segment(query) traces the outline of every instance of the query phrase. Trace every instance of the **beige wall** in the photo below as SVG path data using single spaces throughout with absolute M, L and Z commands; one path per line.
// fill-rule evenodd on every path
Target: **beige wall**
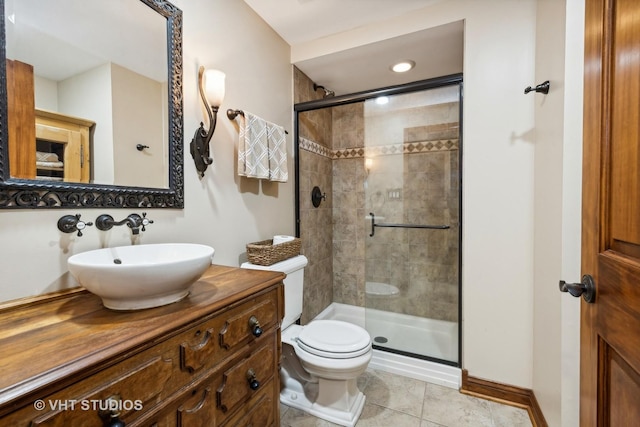
M 560 334 L 561 328 L 551 326 L 560 324 L 560 294 L 555 284 L 560 279 L 562 260 L 562 191 L 558 191 L 558 183 L 562 183 L 563 117 L 564 96 L 561 85 L 564 78 L 564 45 L 557 41 L 563 39 L 565 14 L 564 1 L 539 1 L 537 11 L 536 56 L 545 60 L 536 62 L 536 79 L 553 81 L 549 95 L 530 93 L 535 100 L 536 127 L 535 132 L 535 170 L 536 182 L 534 194 L 535 239 L 534 244 L 534 292 L 533 297 L 534 309 L 533 386 L 536 397 L 544 411 L 547 422 L 551 425 L 560 425 Z M 554 49 L 549 50 L 551 43 L 556 45 Z
M 565 50 L 564 92 L 565 96 L 564 105 L 562 203 L 562 256 L 561 277 L 575 279 L 581 276 L 581 223 L 582 157 L 583 95 L 584 51 L 584 20 L 585 4 L 584 0 L 566 0 L 565 45 L 572 47 Z M 580 357 L 580 303 L 567 295 L 561 295 L 561 326 L 560 349 L 561 361 L 560 372 L 561 382 L 560 387 L 561 417 L 559 425 L 566 427 L 579 427 L 580 383 L 580 365 L 576 362 Z
M 536 83 L 551 80 L 550 95 L 535 95 L 536 132 L 535 139 L 535 171 L 536 183 L 534 197 L 535 204 L 534 289 L 534 329 L 533 390 L 550 426 L 570 427 L 579 425 L 579 313 L 580 301 L 558 291 L 557 284 L 559 279 L 579 281 L 580 273 L 581 172 L 583 40 L 584 0 L 540 0 L 537 9 L 536 56 Z
M 112 81 L 112 63 L 105 63 L 99 66 L 64 80 L 58 83 L 58 99 L 55 111 L 93 121 L 96 123 L 92 135 L 93 140 L 92 145 L 92 182 L 100 184 L 114 184 L 114 153 L 113 114 Z M 97 163 L 95 159 L 101 159 Z
M 92 182 L 101 184 L 132 185 L 141 187 L 168 188 L 168 175 L 164 172 L 168 166 L 167 146 L 168 136 L 166 113 L 167 86 L 113 63 L 106 63 L 88 71 L 64 80 L 58 84 L 57 99 L 52 110 L 94 121 L 96 123 L 92 135 Z M 137 151 L 135 147 L 138 143 L 149 146 L 144 152 Z M 41 92 L 37 92 L 36 98 L 40 100 Z
M 57 82 L 34 74 L 35 103 L 36 108 L 54 111 L 58 109 L 58 103 Z
M 115 64 L 111 64 L 111 97 L 113 105 L 113 116 L 114 184 L 119 185 L 134 185 L 143 187 L 168 188 L 168 174 L 162 173 L 168 169 L 167 151 L 163 148 L 168 144 L 166 121 L 162 119 L 167 110 L 163 104 L 163 90 L 166 86 L 154 80 Z M 149 146 L 141 152 L 136 149 L 137 144 Z M 95 162 L 101 162 L 96 157 Z
M 183 10 L 184 97 L 185 205 L 184 210 L 164 209 L 148 209 L 148 217 L 156 221 L 139 238 L 138 243 L 173 242 L 192 242 L 208 244 L 216 249 L 214 261 L 220 264 L 238 266 L 247 243 L 267 239 L 276 234 L 294 234 L 294 202 L 292 177 L 285 185 L 238 178 L 235 168 L 238 132 L 222 112 L 212 143 L 214 162 L 202 180 L 198 177 L 187 144 L 204 116 L 196 84 L 198 65 L 220 69 L 227 74 L 226 97 L 221 109 L 234 108 L 245 109 L 284 126 L 289 132 L 289 152 L 292 156 L 292 77 L 289 46 L 241 1 L 213 0 L 173 0 L 174 4 Z M 117 227 L 106 233 L 91 227 L 86 230 L 83 237 L 59 232 L 55 224 L 62 215 L 81 213 L 82 219 L 94 221 L 99 214 L 108 213 L 119 219 L 142 209 L 63 209 L 59 210 L 0 210 L 0 241 L 2 245 L 0 268 L 3 274 L 0 284 L 0 299 L 4 301 L 54 290 L 74 284 L 67 276 L 66 258 L 76 253 L 101 247 L 132 244 L 129 228 Z M 293 171 L 293 158 L 289 158 L 289 168 Z

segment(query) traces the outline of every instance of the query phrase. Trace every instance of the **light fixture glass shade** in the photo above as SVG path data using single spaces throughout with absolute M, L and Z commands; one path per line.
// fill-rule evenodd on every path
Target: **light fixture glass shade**
M 206 70 L 204 74 L 204 89 L 207 100 L 210 106 L 215 107 L 219 107 L 223 102 L 225 94 L 225 81 L 226 75 L 221 71 L 213 69 L 211 70 Z
M 373 165 L 373 159 L 369 157 L 365 157 L 365 169 L 368 171 Z

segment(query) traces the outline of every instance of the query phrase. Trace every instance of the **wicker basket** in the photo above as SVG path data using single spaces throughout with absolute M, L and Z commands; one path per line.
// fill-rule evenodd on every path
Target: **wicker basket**
M 273 245 L 273 240 L 266 240 L 248 244 L 246 246 L 248 261 L 253 264 L 265 266 L 268 266 L 292 257 L 299 255 L 301 246 L 301 240 L 298 238 L 294 238 L 294 240 L 275 245 Z

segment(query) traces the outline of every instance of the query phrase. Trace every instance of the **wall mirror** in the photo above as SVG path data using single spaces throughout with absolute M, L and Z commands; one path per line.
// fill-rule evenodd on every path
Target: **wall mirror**
M 1 19 L 0 108 L 0 208 L 128 208 L 132 207 L 183 208 L 182 16 L 181 10 L 164 0 L 0 0 Z

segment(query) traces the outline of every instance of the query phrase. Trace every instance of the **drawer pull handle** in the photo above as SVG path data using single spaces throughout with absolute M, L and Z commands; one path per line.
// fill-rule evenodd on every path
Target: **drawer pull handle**
M 249 320 L 249 324 L 252 334 L 256 337 L 258 337 L 262 335 L 263 331 L 258 320 L 255 316 L 251 316 Z
M 125 427 L 125 423 L 119 419 L 119 414 L 111 414 L 111 419 L 107 421 L 104 425 L 106 427 Z
M 103 422 L 104 427 L 125 427 L 125 423 L 119 419 L 120 413 L 114 409 L 108 409 L 102 410 L 102 408 L 98 413 Z M 121 398 L 119 395 L 113 395 L 105 400 L 104 407 L 109 408 L 116 408 L 120 406 Z
M 256 379 L 256 375 L 254 370 L 253 369 L 249 369 L 246 374 L 249 385 L 249 387 L 253 390 L 257 390 L 260 386 L 260 382 Z

